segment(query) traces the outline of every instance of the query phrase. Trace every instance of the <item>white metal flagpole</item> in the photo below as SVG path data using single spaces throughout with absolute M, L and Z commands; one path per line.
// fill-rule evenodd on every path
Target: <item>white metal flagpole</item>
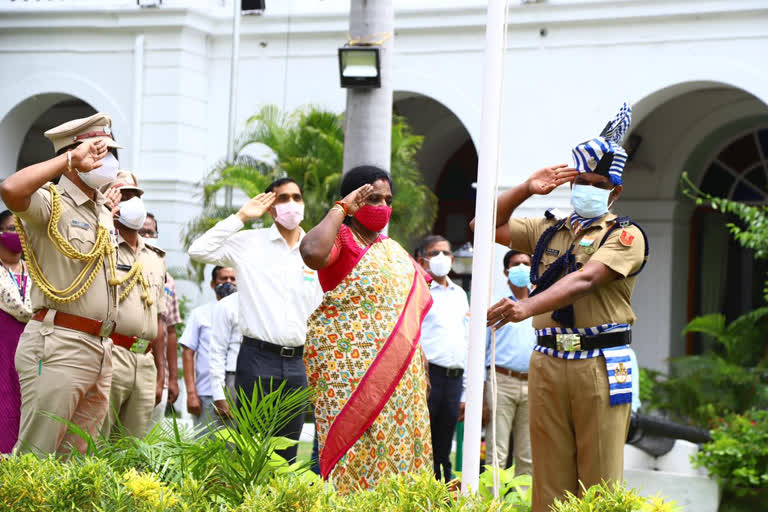
M 506 18 L 506 0 L 489 0 L 487 13 L 486 38 L 484 57 L 484 78 L 479 145 L 479 151 L 477 197 L 475 214 L 474 253 L 472 269 L 470 338 L 467 369 L 468 373 L 466 398 L 465 433 L 463 444 L 462 493 L 474 492 L 478 489 L 480 461 L 481 422 L 483 399 L 483 384 L 486 338 L 486 321 L 492 286 L 491 260 L 495 233 L 495 213 L 497 174 L 499 163 L 499 142 L 501 134 L 503 65 Z

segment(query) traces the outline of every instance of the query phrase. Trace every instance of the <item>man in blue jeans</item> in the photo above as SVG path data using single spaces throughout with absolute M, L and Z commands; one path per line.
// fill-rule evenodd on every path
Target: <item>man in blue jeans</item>
M 452 469 L 450 459 L 451 446 L 459 415 L 459 405 L 463 400 L 463 379 L 468 343 L 468 330 L 469 306 L 466 292 L 447 277 L 454 260 L 450 244 L 443 236 L 432 235 L 425 238 L 417 252 L 418 261 L 433 279 L 430 289 L 434 303 L 422 325 L 421 344 L 427 359 L 431 388 L 428 401 L 430 415 L 435 477 L 447 481 L 452 480 Z

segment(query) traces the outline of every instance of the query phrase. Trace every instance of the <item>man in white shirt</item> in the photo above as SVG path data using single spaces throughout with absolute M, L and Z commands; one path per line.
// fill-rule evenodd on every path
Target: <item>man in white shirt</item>
M 254 393 L 261 385 L 266 392 L 285 382 L 288 391 L 307 387 L 307 381 L 302 357 L 306 333 L 306 321 L 323 299 L 316 272 L 305 265 L 299 251 L 299 244 L 305 234 L 299 224 L 303 218 L 304 207 L 302 191 L 297 183 L 288 177 L 272 182 L 265 192 L 251 199 L 235 214 L 221 221 L 194 242 L 189 249 L 190 258 L 202 262 L 230 266 L 236 269 L 239 283 L 239 319 L 243 340 L 238 357 L 235 384 L 237 390 L 259 399 Z M 303 411 L 276 434 L 297 440 L 303 426 L 304 416 Z M 267 211 L 276 222 L 269 228 L 241 230 L 247 222 L 261 218 Z M 295 459 L 297 446 L 276 452 L 290 460 Z
M 242 340 L 242 335 L 239 325 L 239 294 L 235 292 L 216 303 L 213 308 L 211 318 L 210 376 L 214 405 L 218 414 L 225 418 L 230 416 L 226 397 L 228 393 L 234 400 L 236 396 L 235 385 L 235 376 L 237 360 Z
M 192 310 L 187 321 L 179 343 L 183 348 L 182 358 L 187 396 L 187 410 L 192 415 L 195 426 L 217 420 L 217 416 L 214 409 L 209 366 L 210 360 L 211 314 L 215 302 L 209 302 Z M 217 301 L 232 293 L 236 280 L 234 268 L 215 266 L 212 272 L 210 285 L 216 294 Z
M 468 342 L 469 305 L 466 292 L 447 277 L 454 260 L 450 244 L 443 236 L 431 235 L 424 239 L 417 253 L 418 261 L 433 279 L 430 289 L 434 303 L 422 324 L 421 345 L 429 363 L 428 369 L 431 385 L 428 403 L 430 415 L 435 475 L 437 479 L 452 480 L 450 453 L 459 413 L 459 405 L 463 400 L 463 378 Z

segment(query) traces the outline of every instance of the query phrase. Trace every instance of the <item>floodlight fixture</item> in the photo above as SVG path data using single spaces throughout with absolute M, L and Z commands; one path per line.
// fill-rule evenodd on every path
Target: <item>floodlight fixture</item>
M 340 83 L 342 88 L 381 88 L 380 63 L 380 48 L 377 46 L 345 46 L 338 49 L 339 68 L 340 76 Z

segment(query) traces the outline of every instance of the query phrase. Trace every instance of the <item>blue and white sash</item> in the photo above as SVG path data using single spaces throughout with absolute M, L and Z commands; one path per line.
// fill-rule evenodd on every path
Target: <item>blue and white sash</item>
M 558 350 L 543 346 L 537 344 L 533 349 L 549 356 L 569 360 L 580 360 L 594 358 L 602 355 L 605 360 L 609 386 L 609 399 L 611 407 L 632 402 L 632 385 L 633 371 L 630 353 L 630 349 L 628 345 L 600 349 L 573 351 Z M 537 336 L 543 336 L 561 334 L 571 334 L 592 335 L 605 332 L 617 332 L 630 330 L 630 326 L 626 324 L 605 324 L 589 328 L 546 328 L 535 331 Z

